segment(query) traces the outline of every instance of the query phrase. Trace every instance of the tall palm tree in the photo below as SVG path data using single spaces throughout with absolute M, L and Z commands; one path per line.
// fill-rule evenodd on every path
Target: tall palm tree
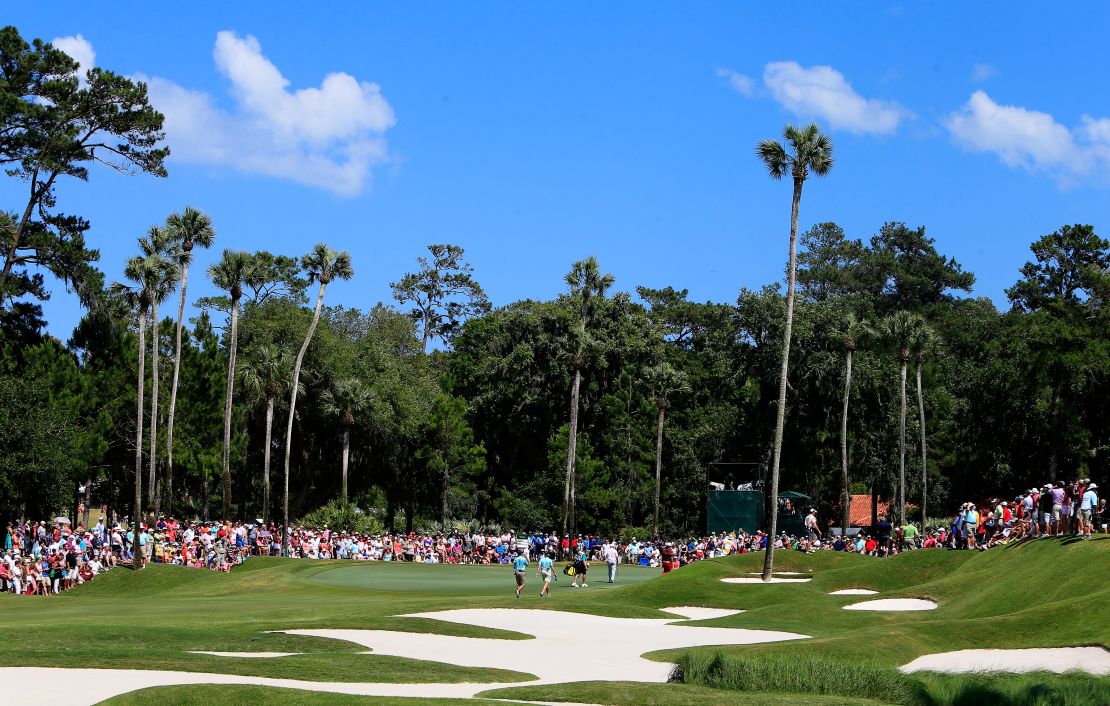
M 234 251 L 229 249 L 224 251 L 220 261 L 210 266 L 208 273 L 216 287 L 229 293 L 230 299 L 230 326 L 228 348 L 228 367 L 225 391 L 223 447 L 222 453 L 223 515 L 225 519 L 230 516 L 231 496 L 230 456 L 232 415 L 238 336 L 238 321 L 244 281 L 252 266 L 251 255 L 244 251 Z
M 815 122 L 804 128 L 799 128 L 787 123 L 782 136 L 790 146 L 790 152 L 784 144 L 770 139 L 760 142 L 756 149 L 757 157 L 763 162 L 771 177 L 777 180 L 788 175 L 793 178 L 793 192 L 790 229 L 786 320 L 784 328 L 782 358 L 772 464 L 770 497 L 772 509 L 770 527 L 762 577 L 765 582 L 770 580 L 773 568 L 774 539 L 777 532 L 778 494 L 781 449 L 784 429 L 787 383 L 789 368 L 789 354 L 792 330 L 797 262 L 796 251 L 799 206 L 804 183 L 810 174 L 821 176 L 827 174 L 833 165 L 831 140 L 821 132 Z
M 936 334 L 930 326 L 923 321 L 911 342 L 912 352 L 916 362 L 916 387 L 918 406 L 922 479 L 921 504 L 922 531 L 924 531 L 927 518 L 927 442 L 925 416 L 922 385 L 922 366 L 927 355 L 934 349 L 937 339 Z
M 150 435 L 149 470 L 147 492 L 147 504 L 153 506 L 156 492 L 157 436 L 160 385 L 159 366 L 161 354 L 158 308 L 172 293 L 176 285 L 178 276 L 176 247 L 166 229 L 154 226 L 148 230 L 147 235 L 139 238 L 138 243 L 144 257 L 159 256 L 168 261 L 172 266 L 159 271 L 157 277 L 149 282 L 151 287 L 149 301 L 152 345 Z
M 918 314 L 906 311 L 897 311 L 882 321 L 882 333 L 888 345 L 896 351 L 900 362 L 900 426 L 899 449 L 899 485 L 898 489 L 899 521 L 900 525 L 905 525 L 905 457 L 906 435 L 907 394 L 906 387 L 908 366 L 915 341 L 921 334 L 921 330 L 925 323 L 923 318 Z
M 343 429 L 341 473 L 341 502 L 345 508 L 348 503 L 348 471 L 351 427 L 355 424 L 357 418 L 361 417 L 373 404 L 373 397 L 369 388 L 358 378 L 345 378 L 336 382 L 321 394 L 320 405 L 324 415 L 335 419 Z
M 278 397 L 284 390 L 289 381 L 289 372 L 292 366 L 292 357 L 288 352 L 274 345 L 267 344 L 258 347 L 240 369 L 240 378 L 246 393 L 254 397 L 266 399 L 265 437 L 263 468 L 263 517 L 266 524 L 270 522 L 271 496 L 270 470 L 272 443 L 272 428 L 275 405 Z
M 172 515 L 174 498 L 173 489 L 173 449 L 176 405 L 182 349 L 182 336 L 188 274 L 194 247 L 209 248 L 214 243 L 215 233 L 210 218 L 202 212 L 190 206 L 185 208 L 184 212 L 171 214 L 166 221 L 166 226 L 178 248 L 178 258 L 177 263 L 180 269 L 179 302 L 176 326 L 176 335 L 174 364 L 167 423 L 167 464 L 165 474 L 165 508 Z
M 349 280 L 354 273 L 349 252 L 338 252 L 323 243 L 318 243 L 311 252 L 302 257 L 301 266 L 308 276 L 310 283 L 319 282 L 318 296 L 312 319 L 304 340 L 295 360 L 292 379 L 284 460 L 283 527 L 282 556 L 287 554 L 289 541 L 289 482 L 292 436 L 297 398 L 300 385 L 299 377 L 304 357 L 310 344 L 319 320 L 326 288 L 329 283 L 335 279 Z
M 125 277 L 134 282 L 136 286 L 130 286 L 116 282 L 112 286 L 112 291 L 123 303 L 136 311 L 138 334 L 138 361 L 135 450 L 135 476 L 134 499 L 131 516 L 132 533 L 137 544 L 142 514 L 142 469 L 144 395 L 145 385 L 146 327 L 150 303 L 158 284 L 172 271 L 173 263 L 158 254 L 146 257 L 138 256 L 129 259 L 124 271 Z M 141 561 L 133 561 L 133 568 L 138 569 L 141 565 Z
M 593 255 L 575 263 L 564 279 L 569 286 L 572 299 L 577 300 L 580 306 L 580 313 L 575 350 L 572 362 L 574 373 L 571 395 L 563 516 L 563 533 L 574 532 L 576 528 L 575 503 L 575 471 L 578 416 L 582 371 L 585 361 L 587 338 L 587 326 L 596 308 L 596 301 L 603 298 L 615 279 L 611 274 L 601 274 L 599 264 Z
M 646 370 L 645 378 L 657 407 L 657 431 L 655 465 L 655 479 L 653 537 L 659 537 L 659 525 L 661 493 L 661 480 L 664 426 L 666 409 L 671 395 L 689 390 L 686 374 L 677 370 L 668 363 L 663 362 Z
M 837 334 L 839 341 L 845 352 L 845 383 L 844 387 L 840 438 L 841 446 L 842 488 L 842 537 L 846 538 L 849 525 L 851 496 L 849 478 L 847 429 L 853 366 L 853 355 L 862 339 L 874 333 L 866 320 L 858 319 L 853 312 L 848 312 Z

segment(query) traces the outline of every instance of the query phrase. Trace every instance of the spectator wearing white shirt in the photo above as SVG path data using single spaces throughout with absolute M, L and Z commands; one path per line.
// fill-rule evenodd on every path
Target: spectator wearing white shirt
M 1092 482 L 1087 488 L 1082 497 L 1080 504 L 1080 531 L 1085 534 L 1085 539 L 1090 539 L 1093 525 L 1093 515 L 1099 505 L 1099 501 L 1097 493 L 1098 485 Z
M 606 562 L 608 567 L 608 583 L 615 583 L 617 575 L 617 566 L 619 562 L 619 554 L 613 543 L 609 542 L 604 545 L 602 552 L 602 556 Z

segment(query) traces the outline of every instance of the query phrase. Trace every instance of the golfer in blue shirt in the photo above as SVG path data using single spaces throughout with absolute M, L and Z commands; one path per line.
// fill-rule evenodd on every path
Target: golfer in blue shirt
M 539 565 L 538 576 L 543 577 L 543 586 L 540 592 L 540 597 L 550 597 L 550 584 L 554 577 L 554 562 L 550 555 L 546 554 L 541 554 L 539 561 Z
M 525 583 L 525 572 L 528 565 L 528 560 L 522 554 L 518 554 L 512 562 L 516 585 L 516 598 L 519 599 Z

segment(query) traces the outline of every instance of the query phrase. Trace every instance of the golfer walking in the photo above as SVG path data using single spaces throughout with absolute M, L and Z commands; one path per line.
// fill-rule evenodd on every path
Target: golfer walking
M 586 581 L 586 577 L 589 566 L 587 549 L 581 543 L 578 548 L 576 558 L 573 564 L 574 573 L 572 577 L 571 587 L 588 587 Z M 581 577 L 581 584 L 577 583 Z
M 525 573 L 528 565 L 528 561 L 522 554 L 518 554 L 512 562 L 516 586 L 516 598 L 519 599 L 523 588 L 525 584 Z
M 616 582 L 618 564 L 619 562 L 619 554 L 614 543 L 610 542 L 605 545 L 602 554 L 607 564 L 608 570 L 608 583 L 612 584 Z
M 550 597 L 550 584 L 554 577 L 554 562 L 549 554 L 541 554 L 539 561 L 538 576 L 542 577 L 543 581 L 543 585 L 539 594 L 541 598 L 546 597 Z M 519 596 L 519 588 L 518 590 L 518 598 Z

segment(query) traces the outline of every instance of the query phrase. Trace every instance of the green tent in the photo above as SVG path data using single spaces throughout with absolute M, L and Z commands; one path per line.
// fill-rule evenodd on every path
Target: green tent
M 752 533 L 762 528 L 764 519 L 764 496 L 762 492 L 754 491 L 708 491 L 707 531 L 711 533 L 726 532 L 733 532 L 739 529 Z
M 812 499 L 811 496 L 806 495 L 795 491 L 786 491 L 779 493 L 778 497 L 781 499 Z

